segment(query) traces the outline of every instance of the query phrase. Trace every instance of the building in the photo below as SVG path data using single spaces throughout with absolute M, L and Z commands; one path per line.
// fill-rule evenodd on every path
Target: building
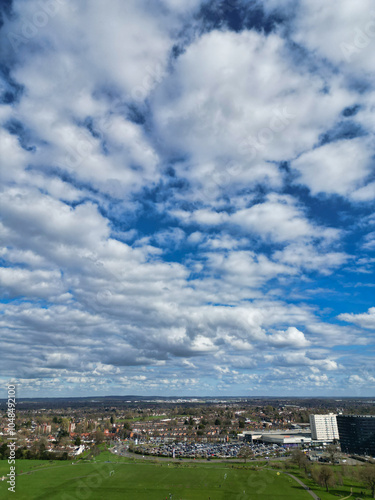
M 38 425 L 36 428 L 37 433 L 50 434 L 52 430 L 52 429 L 51 425 L 44 423 L 45 424 Z
M 270 444 L 277 444 L 281 446 L 287 447 L 300 446 L 311 443 L 311 434 L 309 431 L 297 430 L 291 430 L 284 432 L 280 431 L 276 432 L 267 432 L 251 431 L 247 431 L 237 436 L 245 441 L 253 444 L 254 442 L 259 441 Z
M 311 436 L 313 440 L 318 441 L 324 441 L 322 442 L 332 441 L 339 438 L 339 434 L 337 424 L 336 415 L 331 413 L 323 415 L 318 414 L 309 416 L 310 422 Z
M 256 431 L 245 431 L 242 433 L 237 435 L 237 436 L 239 439 L 243 439 L 245 442 L 249 442 L 253 444 L 254 441 L 257 440 L 261 439 L 262 436 L 262 432 Z
M 361 455 L 369 455 L 375 457 L 375 416 L 348 416 L 338 415 L 337 420 L 341 446 L 341 450 L 346 453 L 351 453 Z
M 282 434 L 270 433 L 266 433 L 262 435 L 261 441 L 264 443 L 275 444 L 288 448 L 291 447 L 297 447 L 311 443 L 311 439 L 310 434 L 304 433 L 306 434 L 300 433 Z

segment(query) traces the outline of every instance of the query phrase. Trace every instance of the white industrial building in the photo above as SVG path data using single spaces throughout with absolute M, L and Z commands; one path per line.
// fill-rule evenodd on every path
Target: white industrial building
M 279 434 L 271 433 L 267 433 L 262 435 L 261 442 L 268 443 L 277 444 L 280 446 L 288 447 L 305 445 L 311 443 L 311 437 L 306 434 L 285 434 L 281 433 Z
M 311 443 L 311 434 L 308 429 L 307 431 L 299 430 L 290 430 L 283 432 L 284 431 L 272 432 L 246 431 L 238 435 L 238 437 L 244 439 L 245 442 L 251 442 L 252 444 L 258 441 L 265 443 L 273 444 L 277 444 L 280 446 L 289 447 L 305 445 Z
M 335 414 L 332 413 L 323 415 L 318 414 L 309 416 L 310 421 L 311 435 L 312 439 L 318 441 L 332 441 L 339 438 L 336 416 Z

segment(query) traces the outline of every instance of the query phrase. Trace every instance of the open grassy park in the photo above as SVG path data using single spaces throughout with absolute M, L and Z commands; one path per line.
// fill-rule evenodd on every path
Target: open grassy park
M 136 460 L 118 457 L 105 450 L 95 460 L 61 461 L 21 460 L 17 461 L 16 494 L 8 492 L 6 481 L 0 482 L 0 499 L 45 500 L 100 500 L 104 499 L 149 500 L 248 500 L 273 499 L 288 500 L 307 500 L 312 498 L 296 481 L 277 469 L 271 470 L 260 465 L 256 468 L 254 464 L 170 462 Z M 357 498 L 361 490 L 360 486 L 350 481 L 332 489 L 329 493 L 301 476 L 299 477 L 323 500 L 344 498 L 350 494 L 350 488 L 354 488 L 352 498 Z M 9 473 L 9 467 L 6 461 L 0 461 L 0 477 Z M 299 470 L 288 471 L 298 476 Z M 369 492 L 361 498 L 370 498 Z
M 73 463 L 69 462 L 18 461 L 17 468 L 16 494 L 8 493 L 6 481 L 0 483 L 0 499 L 7 499 L 41 500 L 104 499 L 148 500 L 183 499 L 199 500 L 208 499 L 214 500 L 228 499 L 238 500 L 253 499 L 278 499 L 282 500 L 305 499 L 312 498 L 288 477 L 275 471 L 263 470 L 257 471 L 219 463 L 215 464 L 175 464 L 164 462 L 159 464 L 155 463 L 122 459 L 103 452 L 95 461 Z M 0 464 L 0 476 L 5 475 L 10 467 L 3 460 Z

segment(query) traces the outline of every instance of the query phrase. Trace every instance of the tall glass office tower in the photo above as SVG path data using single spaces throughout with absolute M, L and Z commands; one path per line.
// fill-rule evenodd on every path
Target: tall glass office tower
M 342 451 L 348 453 L 352 453 L 362 455 L 369 455 L 375 458 L 375 416 L 351 416 L 337 415 L 337 422 L 341 447 Z

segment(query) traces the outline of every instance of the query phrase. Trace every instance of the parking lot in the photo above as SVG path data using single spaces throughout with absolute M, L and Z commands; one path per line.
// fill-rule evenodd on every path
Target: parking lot
M 241 457 L 242 449 L 247 449 L 249 453 L 248 459 L 255 458 L 270 458 L 283 456 L 285 452 L 284 448 L 274 444 L 262 444 L 226 443 L 176 443 L 162 444 L 158 446 L 142 443 L 137 447 L 137 453 L 163 457 L 169 457 L 182 458 L 192 458 L 190 459 L 202 458 L 206 459 L 219 458 L 224 459 Z M 116 453 L 122 454 L 127 451 L 127 446 L 118 446 Z

